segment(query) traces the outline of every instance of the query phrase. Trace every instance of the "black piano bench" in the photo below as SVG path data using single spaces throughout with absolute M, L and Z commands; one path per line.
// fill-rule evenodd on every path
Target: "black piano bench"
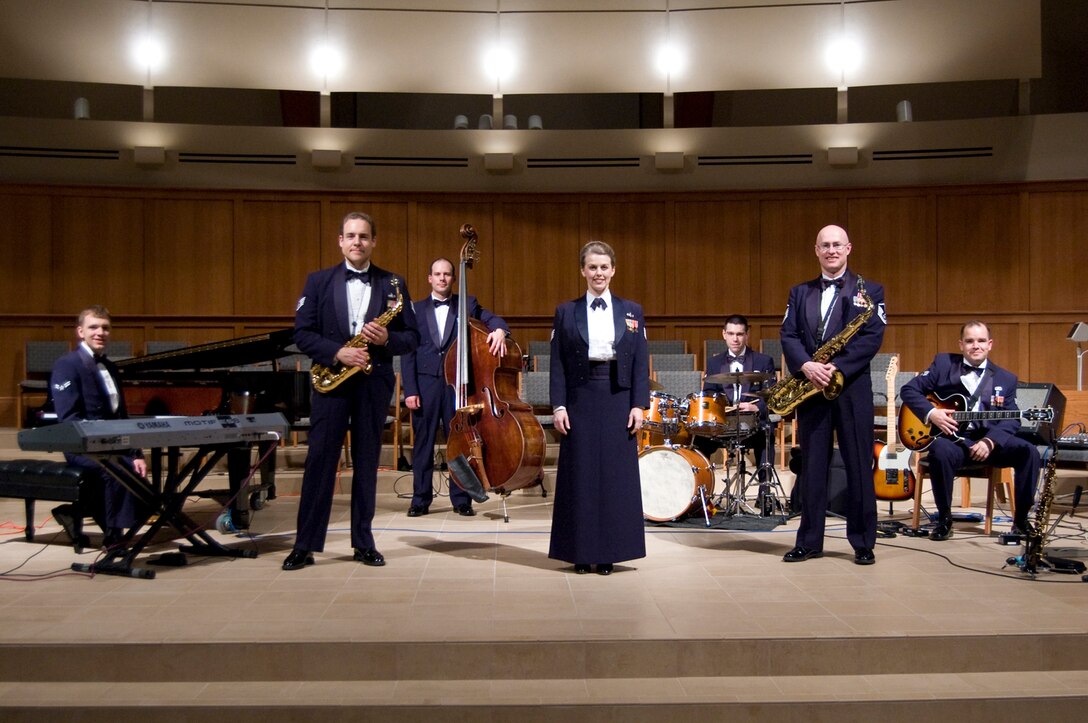
M 34 506 L 37 499 L 67 502 L 78 502 L 84 485 L 88 482 L 89 470 L 55 461 L 23 459 L 25 460 L 0 461 L 0 497 L 24 498 L 26 516 L 25 537 L 28 542 L 32 542 L 35 534 L 34 517 Z M 82 553 L 82 519 L 74 519 L 74 536 L 72 542 L 77 553 Z

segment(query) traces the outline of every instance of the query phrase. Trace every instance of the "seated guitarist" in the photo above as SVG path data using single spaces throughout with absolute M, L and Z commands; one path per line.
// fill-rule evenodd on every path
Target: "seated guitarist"
M 925 372 L 909 381 L 902 389 L 902 400 L 918 418 L 943 432 L 928 448 L 929 471 L 939 518 L 929 538 L 940 542 L 952 536 L 951 501 L 953 484 L 957 469 L 971 462 L 1013 468 L 1015 477 L 1015 514 L 1012 531 L 1022 533 L 1033 502 L 1041 461 L 1036 446 L 1015 435 L 1021 426 L 1019 418 L 969 422 L 963 428 L 950 416 L 949 411 L 1016 410 L 1017 376 L 988 360 L 992 345 L 989 327 L 983 321 L 966 322 L 961 329 L 959 343 L 961 354 L 938 354 Z M 966 407 L 954 408 L 950 399 L 944 407 L 934 404 L 927 395 L 943 400 L 954 394 L 962 395 Z

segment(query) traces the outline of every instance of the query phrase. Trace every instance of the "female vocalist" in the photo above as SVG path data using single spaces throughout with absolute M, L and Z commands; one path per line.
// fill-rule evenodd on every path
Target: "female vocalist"
M 601 241 L 590 241 L 580 251 L 580 267 L 588 288 L 586 295 L 556 307 L 550 350 L 550 393 L 554 411 L 554 425 L 561 435 L 549 557 L 574 564 L 575 573 L 586 574 L 594 563 L 598 574 L 611 575 L 614 563 L 646 556 L 636 435 L 642 424 L 644 408 L 649 406 L 649 362 L 642 306 L 611 294 L 608 287 L 615 272 L 615 252 Z

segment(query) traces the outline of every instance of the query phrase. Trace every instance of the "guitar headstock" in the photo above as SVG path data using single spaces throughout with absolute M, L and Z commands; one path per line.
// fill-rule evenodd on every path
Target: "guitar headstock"
M 477 246 L 478 237 L 474 228 L 471 224 L 465 224 L 461 225 L 460 234 L 465 241 L 460 253 L 460 261 L 463 268 L 472 268 L 474 262 L 479 261 L 480 255 Z
M 1029 421 L 1033 421 L 1045 423 L 1052 423 L 1054 419 L 1054 411 L 1052 407 L 1036 408 L 1025 410 L 1022 414 L 1023 419 Z
M 892 355 L 885 375 L 885 381 L 894 383 L 894 381 L 899 370 L 899 356 L 897 353 Z

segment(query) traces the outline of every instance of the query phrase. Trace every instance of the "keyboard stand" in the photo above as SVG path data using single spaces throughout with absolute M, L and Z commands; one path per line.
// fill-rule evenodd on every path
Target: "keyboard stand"
M 144 579 L 153 579 L 156 571 L 134 566 L 136 558 L 167 524 L 192 544 L 179 546 L 180 552 L 198 555 L 255 558 L 257 550 L 228 548 L 213 538 L 182 509 L 185 502 L 216 464 L 233 448 L 249 446 L 250 442 L 232 444 L 207 444 L 196 448 L 191 458 L 181 466 L 181 447 L 154 448 L 150 450 L 149 475 L 146 479 L 134 473 L 118 454 L 91 455 L 107 473 L 134 494 L 141 504 L 143 516 L 103 558 L 93 563 L 73 563 L 72 569 L 80 572 L 123 576 Z M 156 519 L 148 524 L 154 514 Z

